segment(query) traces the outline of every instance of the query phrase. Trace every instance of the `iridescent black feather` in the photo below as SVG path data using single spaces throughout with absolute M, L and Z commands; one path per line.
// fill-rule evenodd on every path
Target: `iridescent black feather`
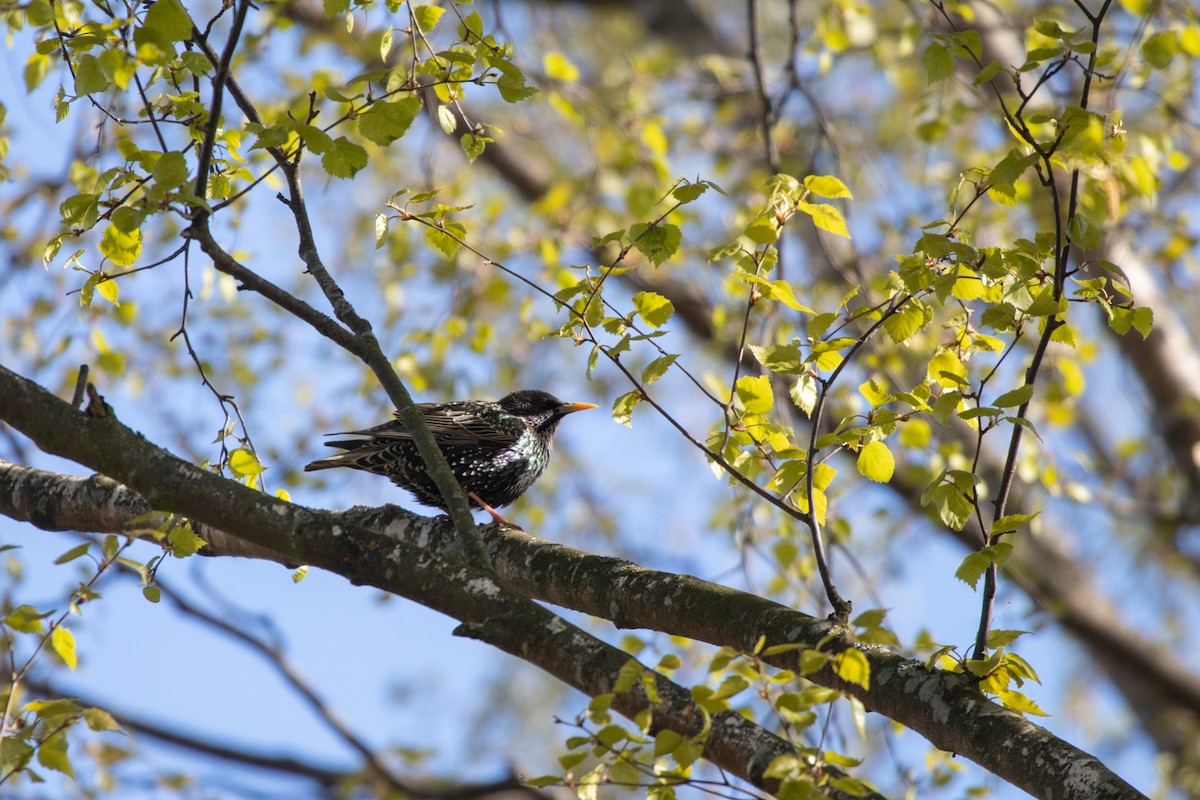
M 535 482 L 549 462 L 556 427 L 567 414 L 596 406 L 586 403 L 565 403 L 541 390 L 521 390 L 496 401 L 463 401 L 416 404 L 463 489 L 494 508 L 511 504 Z M 357 437 L 326 442 L 347 451 L 306 465 L 305 472 L 344 466 L 383 475 L 413 494 L 421 504 L 444 509 L 446 504 L 428 474 L 409 431 L 399 419 L 369 429 L 336 435 Z

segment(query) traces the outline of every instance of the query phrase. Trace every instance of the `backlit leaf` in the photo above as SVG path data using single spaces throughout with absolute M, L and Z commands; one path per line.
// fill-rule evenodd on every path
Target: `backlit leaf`
M 860 451 L 857 460 L 857 468 L 860 474 L 869 479 L 876 482 L 885 483 L 891 479 L 895 466 L 895 461 L 894 457 L 884 442 L 880 441 L 868 442 Z
M 668 299 L 654 292 L 639 292 L 631 299 L 639 317 L 643 319 L 646 324 L 654 328 L 659 328 L 668 321 L 674 312 L 674 306 Z
M 762 376 L 744 376 L 736 381 L 736 391 L 738 398 L 747 414 L 766 414 L 773 405 L 773 393 L 768 376 Z
M 865 689 L 869 689 L 870 677 L 870 665 L 865 655 L 857 649 L 851 648 L 842 652 L 835 658 L 834 665 L 838 677 L 845 681 L 859 686 Z
M 60 625 L 51 632 L 51 643 L 54 650 L 72 672 L 77 668 L 77 656 L 73 634 L 66 628 Z

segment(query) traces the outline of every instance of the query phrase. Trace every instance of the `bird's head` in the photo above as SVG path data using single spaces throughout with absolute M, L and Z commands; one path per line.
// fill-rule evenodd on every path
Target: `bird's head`
M 500 400 L 498 404 L 504 411 L 524 419 L 537 430 L 552 433 L 561 419 L 570 413 L 598 407 L 594 404 L 565 402 L 544 391 L 538 390 L 523 390 L 511 393 Z

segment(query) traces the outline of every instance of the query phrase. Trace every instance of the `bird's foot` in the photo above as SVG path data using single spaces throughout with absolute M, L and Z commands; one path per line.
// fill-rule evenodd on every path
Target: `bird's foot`
M 493 522 L 487 525 L 488 528 L 497 527 L 504 527 L 513 528 L 517 530 L 523 530 L 520 526 L 508 520 L 492 507 L 481 499 L 475 492 L 468 492 L 468 497 L 474 501 L 478 506 L 492 517 Z

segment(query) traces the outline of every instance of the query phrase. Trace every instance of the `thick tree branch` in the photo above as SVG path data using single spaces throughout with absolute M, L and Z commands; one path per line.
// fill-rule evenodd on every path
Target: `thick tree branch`
M 32 438 L 41 448 L 111 475 L 146 496 L 151 505 L 198 519 L 293 558 L 406 597 L 463 621 L 459 632 L 485 641 L 532 663 L 590 695 L 607 691 L 629 657 L 511 592 L 488 575 L 451 561 L 445 548 L 457 546 L 449 531 L 440 549 L 436 537 L 423 534 L 420 548 L 404 540 L 413 532 L 412 517 L 388 511 L 333 515 L 284 503 L 177 460 L 108 417 L 92 417 L 78 411 L 20 377 L 0 367 L 0 417 Z M 493 560 L 504 583 L 542 599 L 612 620 L 619 625 L 659 630 L 750 652 L 761 635 L 770 644 L 801 643 L 836 653 L 855 646 L 846 630 L 752 595 L 684 576 L 658 572 L 513 534 L 490 537 Z M 983 697 L 964 675 L 927 670 L 924 664 L 873 648 L 863 648 L 871 668 L 870 689 L 845 683 L 829 667 L 807 677 L 857 698 L 866 706 L 922 734 L 939 748 L 969 758 L 1005 780 L 1041 798 L 1137 798 L 1140 794 L 1091 756 Z M 789 750 L 787 745 L 734 713 L 717 717 L 704 756 L 759 786 L 770 759 Z M 656 724 L 688 735 L 696 732 L 700 717 L 686 689 L 658 676 L 661 704 L 654 709 Z M 640 689 L 618 696 L 613 706 L 630 716 L 649 706 Z M 797 669 L 797 652 L 770 657 L 776 667 Z
M 342 770 L 332 765 L 322 765 L 310 756 L 296 757 L 252 751 L 243 746 L 235 747 L 122 710 L 81 695 L 72 688 L 31 680 L 26 683 L 34 693 L 49 698 L 70 696 L 83 706 L 104 706 L 125 730 L 201 755 L 218 759 L 229 763 L 311 780 L 324 787 L 344 786 L 349 782 L 363 779 L 350 770 Z M 509 775 L 494 781 L 478 783 L 429 783 L 405 780 L 398 782 L 398 789 L 410 797 L 431 800 L 473 800 L 503 793 L 513 798 L 511 793 L 546 800 L 546 794 L 521 784 L 517 776 Z
M 40 448 L 111 476 L 143 496 L 151 507 L 180 514 L 245 539 L 273 553 L 343 575 L 356 584 L 369 585 L 412 600 L 463 622 L 457 633 L 480 639 L 535 665 L 590 696 L 611 692 L 618 672 L 631 660 L 628 654 L 601 641 L 501 584 L 493 574 L 443 559 L 437 552 L 346 522 L 334 515 L 289 504 L 182 461 L 125 427 L 111 415 L 98 416 L 79 411 L 25 379 L 0 366 L 0 418 L 31 438 Z M 798 754 L 790 744 L 731 711 L 712 716 L 712 727 L 704 745 L 704 758 L 767 792 L 777 788 L 777 780 L 765 777 L 765 771 L 777 756 Z M 687 737 L 700 734 L 706 717 L 685 688 L 655 673 L 659 703 L 651 703 L 640 684 L 614 697 L 613 709 L 631 718 L 648 709 L 653 709 L 653 730 L 671 729 Z M 821 767 L 824 774 L 838 774 L 833 767 Z M 41 517 L 53 517 L 43 502 Z M 1113 797 L 1137 797 L 1136 793 L 1107 795 Z M 829 797 L 845 796 L 830 787 Z M 416 527 L 407 517 L 406 531 Z

